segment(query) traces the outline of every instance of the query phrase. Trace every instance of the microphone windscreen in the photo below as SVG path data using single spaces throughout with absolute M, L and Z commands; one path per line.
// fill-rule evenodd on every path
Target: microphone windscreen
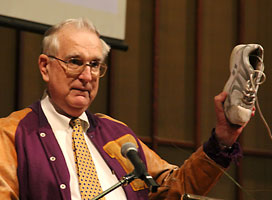
M 121 148 L 121 154 L 125 157 L 127 157 L 127 153 L 130 151 L 134 151 L 138 152 L 138 150 L 135 144 L 130 142 L 126 142 L 128 143 L 123 144 Z

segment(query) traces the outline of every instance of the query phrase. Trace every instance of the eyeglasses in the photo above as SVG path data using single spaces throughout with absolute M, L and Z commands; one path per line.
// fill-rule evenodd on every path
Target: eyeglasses
M 65 67 L 66 73 L 67 73 L 71 75 L 77 75 L 81 73 L 85 70 L 86 66 L 89 66 L 91 70 L 91 74 L 95 76 L 102 77 L 105 75 L 107 69 L 107 65 L 98 61 L 92 61 L 89 63 L 84 62 L 82 59 L 78 58 L 71 58 L 66 61 L 51 55 L 48 55 L 49 58 L 55 59 L 62 62 L 66 65 L 66 69 Z

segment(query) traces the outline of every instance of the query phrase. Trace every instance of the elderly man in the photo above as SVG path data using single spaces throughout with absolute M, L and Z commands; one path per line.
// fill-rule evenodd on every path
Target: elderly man
M 189 193 L 205 195 L 218 179 L 229 165 L 232 159 L 238 156 L 240 150 L 236 140 L 244 127 L 233 127 L 227 122 L 223 112 L 222 103 L 226 97 L 226 93 L 222 93 L 215 97 L 215 107 L 217 122 L 210 139 L 201 147 L 180 167 L 168 164 L 138 139 L 131 129 L 127 125 L 108 116 L 100 114 L 91 114 L 87 110 L 95 98 L 99 88 L 99 79 L 106 73 L 106 66 L 103 62 L 109 51 L 109 46 L 102 40 L 91 22 L 85 19 L 70 19 L 50 28 L 45 35 L 43 42 L 43 52 L 39 57 L 39 68 L 43 79 L 47 85 L 47 89 L 42 99 L 29 107 L 11 114 L 7 117 L 0 120 L 0 199 L 55 199 L 91 199 L 117 182 L 124 176 L 133 170 L 132 164 L 120 154 L 121 145 L 127 142 L 132 142 L 137 146 L 139 155 L 145 164 L 149 173 L 157 182 L 160 186 L 156 193 L 150 193 L 143 181 L 138 179 L 125 186 L 121 187 L 106 195 L 104 199 L 165 199 L 169 200 L 180 199 L 184 193 Z

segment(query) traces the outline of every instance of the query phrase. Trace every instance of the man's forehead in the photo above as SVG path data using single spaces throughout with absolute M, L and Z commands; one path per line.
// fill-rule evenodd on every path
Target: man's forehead
M 102 44 L 97 34 L 85 28 L 81 29 L 74 27 L 64 27 L 58 34 L 59 47 L 58 52 L 60 54 L 66 58 L 77 57 L 83 58 L 84 57 L 90 57 L 90 52 L 91 50 L 92 52 L 92 56 L 94 56 L 98 59 L 102 59 Z M 96 54 L 94 55 L 93 54 L 94 52 Z
M 101 45 L 101 43 L 100 39 L 95 32 L 92 31 L 86 28 L 69 27 L 67 26 L 68 27 L 64 27 L 57 33 L 58 41 L 60 42 L 60 46 L 64 44 L 69 45 L 70 42 L 73 46 L 73 44 L 77 44 L 87 46 L 94 46 Z

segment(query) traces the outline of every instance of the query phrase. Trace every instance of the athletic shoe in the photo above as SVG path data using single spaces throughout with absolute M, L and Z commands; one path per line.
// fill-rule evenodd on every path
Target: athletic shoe
M 224 88 L 228 95 L 224 103 L 224 108 L 225 114 L 229 121 L 233 124 L 242 125 L 247 122 L 251 118 L 252 112 L 253 106 L 254 108 L 257 92 L 260 84 L 262 84 L 265 80 L 263 57 L 264 51 L 261 45 L 255 44 L 248 44 L 246 45 L 239 45 L 234 48 L 231 54 L 230 59 L 230 76 Z

